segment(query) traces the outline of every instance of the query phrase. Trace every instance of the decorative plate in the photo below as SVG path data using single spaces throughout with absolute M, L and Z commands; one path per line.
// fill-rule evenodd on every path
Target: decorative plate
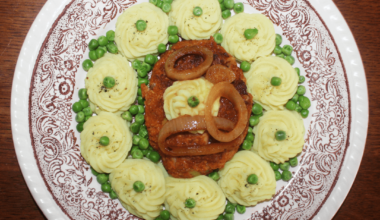
M 130 6 L 139 2 L 134 0 L 49 0 L 36 18 L 26 38 L 17 63 L 12 90 L 12 131 L 17 155 L 24 177 L 35 200 L 48 219 L 138 219 L 127 212 L 117 200 L 112 200 L 100 190 L 88 166 L 81 156 L 79 148 L 79 134 L 76 130 L 71 106 L 77 99 L 77 91 L 84 86 L 85 73 L 81 66 L 81 61 L 88 56 L 87 45 L 90 39 L 105 34 L 107 30 L 115 29 L 116 17 Z M 345 198 L 354 180 L 363 154 L 368 123 L 368 99 L 365 75 L 358 49 L 345 21 L 331 0 L 244 0 L 245 11 L 251 13 L 262 13 L 271 19 L 275 25 L 276 33 L 282 34 L 286 44 L 291 44 L 294 48 L 296 60 L 295 66 L 299 67 L 306 77 L 307 95 L 312 101 L 309 117 L 305 122 L 306 129 L 305 144 L 300 160 L 300 165 L 292 169 L 294 177 L 288 184 L 279 180 L 275 197 L 271 200 L 248 209 L 244 215 L 235 214 L 235 219 L 331 219 Z

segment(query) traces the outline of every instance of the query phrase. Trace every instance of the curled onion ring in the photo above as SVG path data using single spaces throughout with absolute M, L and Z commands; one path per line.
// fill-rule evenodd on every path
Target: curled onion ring
M 158 145 L 161 151 L 165 154 L 171 156 L 192 156 L 207 155 L 219 153 L 224 151 L 231 147 L 231 143 L 213 143 L 206 145 L 186 147 L 171 147 L 166 145 L 166 139 L 170 136 L 177 133 L 189 131 L 202 130 L 206 130 L 206 124 L 204 116 L 185 116 L 173 119 L 166 123 L 162 128 L 159 133 L 158 140 Z M 234 129 L 235 126 L 233 122 L 227 119 L 216 117 L 214 117 L 215 123 L 218 128 L 224 130 L 228 131 Z
M 220 82 L 226 82 L 230 83 L 234 81 L 236 79 L 236 75 L 235 74 L 231 69 L 219 64 L 215 64 L 208 69 L 206 74 L 205 77 L 207 80 L 214 84 L 216 84 Z
M 247 125 L 248 121 L 247 115 L 248 113 L 245 103 L 243 99 L 233 85 L 227 82 L 221 82 L 214 85 L 211 90 L 208 97 L 206 104 L 205 113 L 205 119 L 208 131 L 211 136 L 215 139 L 221 142 L 229 142 L 237 138 L 243 132 Z M 232 131 L 226 132 L 220 131 L 217 126 L 213 119 L 212 112 L 212 108 L 213 104 L 217 98 L 222 97 L 220 96 L 227 98 L 234 106 L 238 113 L 238 121 L 235 127 Z
M 176 51 L 170 55 L 166 61 L 165 65 L 165 69 L 167 77 L 173 80 L 189 80 L 193 79 L 198 78 L 204 74 L 212 63 L 213 59 L 213 52 L 209 49 L 205 47 L 199 46 L 191 46 L 189 47 L 185 47 Z M 202 56 L 205 60 L 198 66 L 190 69 L 182 70 L 178 70 L 174 68 L 176 61 L 183 56 L 193 54 Z

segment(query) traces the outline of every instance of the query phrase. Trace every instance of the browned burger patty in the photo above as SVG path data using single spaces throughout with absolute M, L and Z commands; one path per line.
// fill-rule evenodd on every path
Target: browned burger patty
M 162 158 L 164 166 L 170 175 L 177 178 L 190 178 L 199 175 L 206 175 L 210 173 L 214 170 L 223 168 L 225 163 L 232 158 L 235 153 L 237 152 L 247 133 L 248 127 L 248 122 L 245 130 L 233 143 L 229 151 L 211 155 L 197 156 L 172 157 L 164 154 L 160 150 L 158 146 L 158 136 L 161 129 L 167 121 L 163 108 L 164 104 L 163 95 L 166 89 L 175 82 L 167 77 L 165 71 L 165 63 L 171 53 L 184 47 L 197 45 L 206 47 L 213 51 L 213 61 L 212 65 L 220 64 L 229 68 L 235 73 L 236 79 L 232 83 L 243 99 L 249 112 L 252 110 L 252 95 L 247 93 L 246 80 L 241 69 L 237 65 L 235 58 L 229 54 L 211 38 L 210 40 L 192 40 L 179 42 L 172 46 L 172 50 L 168 51 L 161 55 L 161 59 L 155 64 L 150 81 L 150 88 L 142 84 L 142 94 L 145 99 L 145 121 L 149 134 L 149 141 L 152 147 L 159 152 Z M 186 133 L 173 135 L 169 138 L 166 143 L 173 147 L 178 146 L 187 146 L 202 145 L 205 143 L 216 142 L 206 131 L 203 135 Z M 228 119 L 236 123 L 238 119 L 237 112 L 230 101 L 222 97 L 220 100 L 220 107 L 218 116 Z M 195 55 L 186 55 L 177 61 L 175 67 L 177 70 L 190 69 L 196 67 L 203 62 L 203 57 Z

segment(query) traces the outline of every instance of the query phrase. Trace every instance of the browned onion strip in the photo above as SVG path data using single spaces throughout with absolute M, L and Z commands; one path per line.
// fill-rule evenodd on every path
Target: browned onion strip
M 205 119 L 207 127 L 207 130 L 212 137 L 217 140 L 221 142 L 229 142 L 237 138 L 243 132 L 247 125 L 248 120 L 247 115 L 247 109 L 244 101 L 236 89 L 232 85 L 227 82 L 221 82 L 214 85 L 210 92 L 206 103 L 205 114 Z M 238 113 L 238 121 L 235 127 L 232 131 L 226 132 L 220 131 L 217 127 L 212 115 L 212 109 L 213 103 L 220 97 L 224 97 L 228 99 L 234 106 Z
M 188 47 L 185 47 L 181 49 L 176 51 L 170 55 L 166 61 L 165 66 L 166 76 L 173 80 L 189 80 L 193 79 L 198 78 L 204 74 L 212 63 L 213 59 L 213 52 L 206 47 L 198 46 L 192 46 Z M 197 67 L 185 70 L 178 70 L 174 68 L 176 61 L 180 58 L 184 56 L 189 54 L 198 55 L 202 56 L 204 58 L 204 62 Z
M 205 120 L 203 116 L 184 116 L 171 120 L 164 125 L 160 131 L 158 138 L 158 145 L 161 151 L 165 154 L 171 156 L 191 156 L 206 155 L 218 153 L 222 152 L 232 146 L 230 143 L 214 143 L 206 145 L 199 146 L 177 147 L 171 147 L 166 145 L 166 139 L 170 136 L 174 134 L 187 131 L 204 130 L 206 129 L 206 125 Z M 227 119 L 216 117 L 214 118 L 216 126 L 220 129 L 227 130 L 232 130 L 235 126 L 233 122 Z
M 226 82 L 230 83 L 234 81 L 236 79 L 236 75 L 235 74 L 231 69 L 219 64 L 218 64 L 211 66 L 207 71 L 205 78 L 209 81 L 214 84 L 216 84 L 220 82 Z

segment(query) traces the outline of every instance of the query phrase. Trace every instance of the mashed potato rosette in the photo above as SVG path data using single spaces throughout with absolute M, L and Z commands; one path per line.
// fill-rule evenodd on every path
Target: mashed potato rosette
M 151 54 L 158 53 L 157 46 L 161 43 L 166 44 L 168 41 L 168 34 L 167 32 L 169 24 L 168 16 L 159 8 L 150 3 L 140 3 L 142 4 L 137 4 L 127 9 L 118 17 L 116 25 L 115 36 L 115 41 L 121 54 L 131 61 L 136 59 L 143 60 L 144 56 Z M 135 24 L 139 20 L 143 20 L 146 22 L 147 26 L 144 31 L 138 31 Z
M 187 40 L 193 40 L 208 39 L 215 33 L 220 29 L 223 20 L 221 14 L 221 10 L 219 2 L 216 0 L 175 0 L 172 4 L 172 9 L 169 15 L 169 24 L 177 26 L 179 33 L 181 37 Z M 201 8 L 203 12 L 201 16 L 195 16 L 193 13 L 193 9 L 197 6 Z
M 275 46 L 275 32 L 273 23 L 264 15 L 260 14 L 254 14 L 240 13 L 227 19 L 222 26 L 221 31 L 223 38 L 222 46 L 232 55 L 236 57 L 240 61 L 254 62 L 257 58 L 270 55 L 272 53 Z M 247 29 L 253 29 L 258 28 L 258 33 L 253 39 L 247 40 L 244 35 L 244 31 Z
M 111 172 L 109 177 L 112 188 L 116 193 L 122 205 L 131 213 L 139 217 L 149 220 L 153 220 L 159 215 L 162 208 L 162 204 L 164 203 L 166 190 L 165 185 L 165 180 L 163 172 L 159 166 L 150 161 L 143 159 L 125 159 L 124 162 Z M 144 184 L 145 188 L 142 192 L 136 192 L 133 187 L 133 185 L 136 181 L 140 181 Z
M 298 75 L 294 69 L 287 61 L 282 58 L 272 56 L 260 58 L 252 64 L 250 70 L 244 74 L 247 80 L 247 88 L 248 92 L 252 94 L 254 101 L 262 105 L 265 110 L 269 110 L 284 109 L 284 105 L 293 97 L 297 89 L 298 81 Z M 279 86 L 275 86 L 271 85 L 271 77 L 277 77 L 281 78 L 282 82 Z
M 85 86 L 88 92 L 90 102 L 92 103 L 91 107 L 98 113 L 104 111 L 115 113 L 121 113 L 129 109 L 129 108 L 136 98 L 137 92 L 137 75 L 129 64 L 128 60 L 120 55 L 116 55 L 107 53 L 103 57 L 97 60 L 92 68 L 88 72 L 85 81 Z M 111 88 L 104 87 L 103 82 L 104 78 L 109 76 L 115 78 L 115 85 Z
M 132 145 L 132 136 L 126 122 L 121 117 L 111 113 L 105 112 L 101 112 L 98 116 L 94 116 L 90 118 L 84 123 L 83 130 L 80 135 L 81 141 L 80 147 L 82 156 L 93 169 L 100 173 L 109 173 L 123 162 L 127 155 Z M 100 145 L 99 141 L 102 136 L 107 136 L 109 139 L 109 144 L 105 146 Z
M 256 154 L 250 151 L 241 151 L 236 153 L 232 159 L 225 164 L 224 168 L 219 171 L 220 176 L 219 185 L 230 202 L 246 206 L 253 206 L 262 201 L 271 199 L 276 190 L 276 183 L 274 171 L 270 166 L 269 163 Z M 247 177 L 252 174 L 256 174 L 258 178 L 257 184 L 249 184 L 247 181 Z
M 263 159 L 277 163 L 283 163 L 301 152 L 304 144 L 304 138 L 305 130 L 302 117 L 296 111 L 282 110 L 271 110 L 264 113 L 264 115 L 260 119 L 260 123 L 253 128 L 253 132 L 255 135 L 255 139 L 252 150 L 260 155 Z M 286 131 L 286 139 L 281 141 L 275 140 L 275 135 L 276 131 Z
M 190 179 L 183 179 L 168 177 L 166 179 L 166 190 L 165 207 L 171 214 L 171 219 L 191 220 L 195 219 L 208 220 L 213 220 L 217 218 L 219 214 L 224 213 L 226 198 L 222 191 L 216 182 L 207 176 L 198 176 Z M 193 199 L 196 204 L 194 208 L 189 208 L 185 207 L 185 201 L 188 199 Z

